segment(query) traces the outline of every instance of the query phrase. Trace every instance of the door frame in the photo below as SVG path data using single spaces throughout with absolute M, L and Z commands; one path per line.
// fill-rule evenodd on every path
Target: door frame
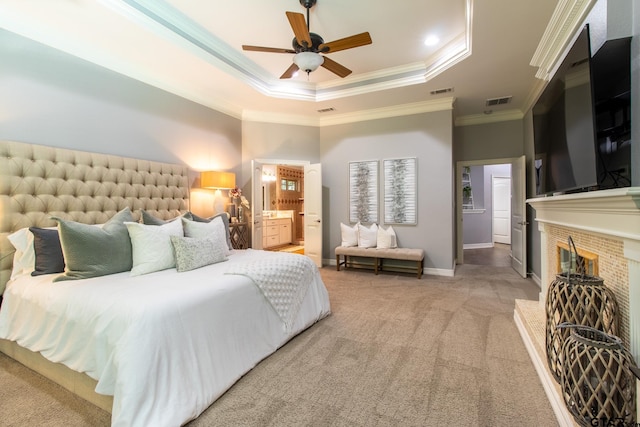
M 521 156 L 516 157 L 489 159 L 479 160 L 457 161 L 455 171 L 456 175 L 455 180 L 456 184 L 456 264 L 464 264 L 463 245 L 463 231 L 462 192 L 462 172 L 464 166 L 484 166 L 502 164 L 511 164 L 520 159 Z M 511 176 L 513 180 L 513 172 Z
M 295 160 L 277 159 L 273 159 L 257 158 L 252 161 L 258 162 L 263 165 L 265 164 L 297 166 L 302 166 L 303 168 L 312 164 L 312 162 L 308 160 Z M 253 189 L 253 178 L 254 180 L 253 169 L 252 172 L 252 181 L 251 186 Z M 306 198 L 305 194 L 302 196 Z M 305 190 L 306 193 L 306 187 Z

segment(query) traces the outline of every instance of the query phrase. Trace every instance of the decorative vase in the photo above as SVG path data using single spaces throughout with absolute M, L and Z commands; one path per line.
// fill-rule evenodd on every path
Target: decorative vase
M 241 206 L 242 200 L 239 198 L 241 197 L 237 197 L 233 198 L 233 203 L 235 207 L 235 215 L 238 220 L 240 220 L 241 214 Z

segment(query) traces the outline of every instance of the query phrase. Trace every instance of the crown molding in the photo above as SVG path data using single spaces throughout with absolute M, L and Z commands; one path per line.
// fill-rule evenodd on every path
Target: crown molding
M 535 77 L 546 81 L 550 80 L 558 66 L 561 58 L 563 58 L 570 41 L 576 36 L 577 29 L 583 24 L 589 12 L 597 2 L 597 0 L 559 0 L 557 5 L 538 46 L 529 65 L 539 68 Z
M 432 56 L 432 61 L 427 61 L 427 68 L 424 76 L 426 81 L 430 80 L 454 65 L 469 57 L 472 53 L 472 34 L 473 12 L 473 0 L 466 0 L 465 5 L 465 16 L 466 20 L 464 33 L 459 36 L 446 46 L 438 51 L 437 54 Z
M 255 110 L 244 110 L 241 118 L 243 122 L 257 122 L 278 124 L 295 125 L 315 127 L 320 126 L 319 119 L 318 117 L 314 117 L 302 115 L 284 114 L 267 112 Z
M 248 121 L 321 127 L 387 118 L 447 110 L 452 110 L 455 99 L 454 97 L 447 97 L 429 101 L 405 104 L 388 107 L 358 111 L 358 112 L 339 114 L 328 116 L 312 118 L 307 116 L 289 115 L 245 110 L 242 116 L 242 121 Z

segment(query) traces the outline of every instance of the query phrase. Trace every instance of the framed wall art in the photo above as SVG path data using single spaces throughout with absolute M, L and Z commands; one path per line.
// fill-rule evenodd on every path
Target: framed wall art
M 417 224 L 417 158 L 401 158 L 399 159 L 387 159 L 383 160 L 384 187 L 384 223 L 389 224 Z
M 353 223 L 359 222 L 364 223 L 371 223 L 378 222 L 378 160 L 371 161 L 361 161 L 349 162 L 349 220 Z

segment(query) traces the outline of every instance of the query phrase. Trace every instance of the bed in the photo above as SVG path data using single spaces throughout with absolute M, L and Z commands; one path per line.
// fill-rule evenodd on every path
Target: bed
M 36 275 L 15 273 L 12 263 L 16 255 L 8 237 L 27 227 L 57 227 L 62 241 L 64 224 L 100 224 L 113 222 L 125 210 L 137 221 L 142 210 L 162 222 L 188 213 L 188 172 L 187 167 L 6 141 L 0 143 L 0 195 L 2 267 L 0 289 L 4 289 L 0 318 L 0 350 L 35 369 L 111 412 L 113 426 L 181 425 L 196 417 L 249 370 L 296 335 L 330 313 L 328 295 L 317 269 L 306 256 L 249 250 L 235 251 L 219 246 L 227 251 L 220 262 L 180 271 L 181 265 L 133 276 L 133 270 L 73 280 L 55 279 L 74 269 L 67 264 L 65 273 Z M 196 225 L 184 217 L 167 224 L 183 223 L 185 232 Z M 204 239 L 184 239 L 180 241 L 200 242 Z M 216 218 L 207 224 L 224 223 Z

